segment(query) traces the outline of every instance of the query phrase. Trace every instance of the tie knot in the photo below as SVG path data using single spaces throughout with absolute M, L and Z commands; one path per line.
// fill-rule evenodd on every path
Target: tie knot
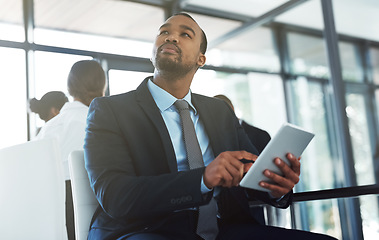
M 174 104 L 174 105 L 178 111 L 187 110 L 189 110 L 189 106 L 187 102 L 188 101 L 182 100 L 176 100 Z

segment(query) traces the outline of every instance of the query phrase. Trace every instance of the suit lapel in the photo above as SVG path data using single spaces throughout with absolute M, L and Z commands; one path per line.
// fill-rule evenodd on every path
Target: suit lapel
M 198 112 L 200 119 L 204 125 L 214 154 L 216 156 L 222 152 L 224 148 L 224 144 L 222 143 L 220 135 L 217 129 L 219 129 L 217 123 L 218 123 L 217 118 L 217 117 L 214 110 L 214 106 L 212 106 L 212 107 L 208 105 L 209 102 L 193 93 L 191 97 L 192 101 Z
M 177 172 L 177 163 L 175 154 L 170 137 L 163 119 L 159 110 L 155 103 L 155 102 L 147 86 L 147 81 L 151 78 L 146 78 L 140 85 L 136 90 L 137 102 L 151 121 L 157 130 L 161 139 L 166 155 L 167 163 L 171 172 Z

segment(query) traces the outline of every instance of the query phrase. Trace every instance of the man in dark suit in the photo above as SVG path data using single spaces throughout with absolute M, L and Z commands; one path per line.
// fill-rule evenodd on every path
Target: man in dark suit
M 86 138 L 84 147 L 86 167 L 92 187 L 101 207 L 95 212 L 88 238 L 101 240 L 112 239 L 200 239 L 196 232 L 199 206 L 205 206 L 217 199 L 218 216 L 209 216 L 211 220 L 218 218 L 218 239 L 249 239 L 253 236 L 259 239 L 272 239 L 290 233 L 298 239 L 311 239 L 300 235 L 305 232 L 276 228 L 272 230 L 254 228 L 254 219 L 249 215 L 248 204 L 249 198 L 256 198 L 278 207 L 286 207 L 291 203 L 292 189 L 299 179 L 300 169 L 299 159 L 291 154 L 286 155 L 292 166 L 288 166 L 280 159 L 276 159 L 277 164 L 284 174 L 284 178 L 269 171 L 265 172 L 276 184 L 262 182 L 262 186 L 270 190 L 270 194 L 241 188 L 238 184 L 255 159 L 258 152 L 248 139 L 231 108 L 223 101 L 191 93 L 190 87 L 194 74 L 205 62 L 206 37 L 200 26 L 188 15 L 182 13 L 171 17 L 160 27 L 153 49 L 152 62 L 155 68 L 154 76 L 145 79 L 135 91 L 115 96 L 95 99 L 90 105 Z M 205 167 L 188 170 L 185 144 L 182 137 L 179 116 L 174 104 L 177 99 L 183 99 L 189 103 L 196 133 L 200 146 Z

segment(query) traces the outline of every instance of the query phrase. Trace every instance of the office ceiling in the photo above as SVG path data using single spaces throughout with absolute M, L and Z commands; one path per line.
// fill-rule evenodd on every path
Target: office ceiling
M 34 0 L 34 15 L 36 27 L 86 33 L 147 41 L 152 41 L 158 27 L 164 18 L 164 11 L 159 5 L 176 3 L 185 10 L 198 12 L 194 16 L 207 33 L 210 43 L 220 44 L 218 40 L 224 41 L 223 37 L 234 30 L 236 36 L 242 34 L 245 30 L 270 21 L 274 21 L 319 30 L 323 29 L 323 17 L 320 0 L 295 0 L 291 1 L 279 0 L 205 0 L 183 0 L 179 1 L 173 0 L 135 0 L 131 1 L 125 0 Z M 337 31 L 342 34 L 354 37 L 363 38 L 379 42 L 379 22 L 376 18 L 379 14 L 379 0 L 332 0 Z M 0 0 L 0 23 L 12 23 L 21 24 L 23 19 L 22 8 L 22 0 Z M 263 20 L 255 25 L 247 25 L 244 31 L 244 22 L 254 23 L 254 19 Z M 226 19 L 218 18 L 225 15 Z M 149 4 L 141 4 L 137 2 L 143 2 Z M 205 17 L 199 13 L 206 13 Z
M 274 18 L 273 21 L 319 30 L 323 30 L 324 26 L 323 19 L 323 15 L 321 5 L 321 0 L 288 1 L 284 0 L 235 0 L 231 1 L 227 0 L 209 0 L 205 1 L 201 0 L 189 0 L 184 2 L 189 5 L 193 5 L 200 7 L 219 10 L 236 14 L 240 14 L 252 17 L 257 18 L 279 7 L 284 4 L 291 2 L 299 3 L 294 7 Z M 379 41 L 379 22 L 376 17 L 379 15 L 379 0 L 332 0 L 333 7 L 337 32 L 345 35 Z

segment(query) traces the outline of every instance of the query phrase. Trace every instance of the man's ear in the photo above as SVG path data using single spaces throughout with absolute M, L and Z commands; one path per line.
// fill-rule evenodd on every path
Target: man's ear
M 200 53 L 199 58 L 197 63 L 199 67 L 201 67 L 205 65 L 206 59 L 205 55 L 202 53 Z

